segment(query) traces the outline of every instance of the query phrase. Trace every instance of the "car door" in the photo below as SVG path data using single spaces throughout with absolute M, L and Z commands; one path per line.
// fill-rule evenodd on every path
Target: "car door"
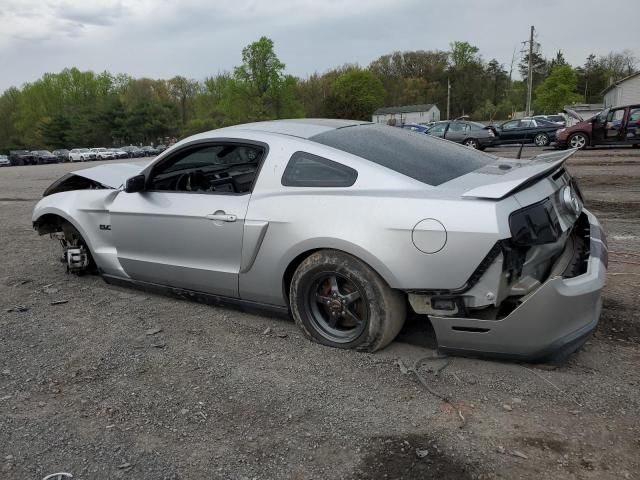
M 466 139 L 468 135 L 468 131 L 464 122 L 453 121 L 449 124 L 449 128 L 447 129 L 446 134 L 444 138 L 458 143 L 462 143 Z
M 616 108 L 610 110 L 606 118 L 606 122 L 603 129 L 604 137 L 601 143 L 614 143 L 623 142 L 625 135 L 625 117 L 627 108 Z
M 506 122 L 502 124 L 498 130 L 499 132 L 499 143 L 512 143 L 517 142 L 520 134 L 520 120 L 512 120 Z
M 534 141 L 535 135 L 539 132 L 544 130 L 538 126 L 536 120 L 532 119 L 522 119 L 519 125 L 517 135 L 517 143 L 530 143 Z
M 625 138 L 627 143 L 636 144 L 640 144 L 640 106 L 633 106 L 629 108 L 629 113 L 628 118 L 626 124 L 626 134 Z
M 427 132 L 430 136 L 431 135 L 441 138 L 445 138 L 446 132 L 447 132 L 448 122 L 441 122 L 431 127 Z
M 146 176 L 144 191 L 118 194 L 111 208 L 111 227 L 120 264 L 128 275 L 136 280 L 231 297 L 238 297 L 238 278 L 241 262 L 243 227 L 250 197 L 251 187 L 242 192 L 237 191 L 234 176 L 243 169 L 257 174 L 258 164 L 267 152 L 262 146 L 211 142 L 200 146 L 180 149 L 151 167 Z M 255 153 L 251 157 L 255 162 L 252 168 L 237 160 L 250 156 L 222 154 L 230 148 L 244 149 Z

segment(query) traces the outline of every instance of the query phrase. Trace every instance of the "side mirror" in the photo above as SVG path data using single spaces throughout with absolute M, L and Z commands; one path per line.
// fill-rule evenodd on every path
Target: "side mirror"
M 144 174 L 140 174 L 135 176 L 128 179 L 126 183 L 124 191 L 128 193 L 134 193 L 144 191 L 145 187 L 146 179 Z

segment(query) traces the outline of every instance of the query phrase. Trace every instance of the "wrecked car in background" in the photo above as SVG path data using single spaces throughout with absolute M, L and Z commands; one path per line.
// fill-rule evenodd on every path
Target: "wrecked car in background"
M 428 129 L 426 133 L 433 136 L 446 139 L 476 149 L 483 150 L 488 147 L 493 146 L 496 141 L 496 136 L 493 127 L 489 127 L 479 123 L 465 120 L 454 120 L 452 121 L 445 121 L 437 122 Z
M 581 149 L 591 146 L 604 145 L 631 145 L 635 147 L 640 147 L 640 105 L 630 105 L 605 109 L 589 119 L 585 120 L 573 110 L 567 109 L 566 114 L 579 121 L 578 123 L 569 127 L 557 130 L 557 147 L 563 149 L 567 147 Z
M 585 208 L 576 183 L 563 164 L 576 151 L 547 153 L 527 160 L 504 159 L 423 134 L 367 122 L 311 119 L 254 123 L 215 130 L 186 138 L 147 163 L 103 165 L 67 174 L 49 187 L 33 212 L 33 225 L 40 234 L 50 234 L 62 243 L 66 268 L 73 273 L 95 269 L 107 282 L 163 291 L 212 303 L 229 303 L 291 314 L 307 337 L 328 346 L 374 351 L 390 343 L 403 326 L 408 308 L 429 317 L 441 350 L 536 360 L 577 348 L 598 323 L 607 262 L 607 246 L 598 220 Z

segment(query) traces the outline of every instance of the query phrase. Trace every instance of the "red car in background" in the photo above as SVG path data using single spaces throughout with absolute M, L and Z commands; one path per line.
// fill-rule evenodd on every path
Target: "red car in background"
M 583 120 L 575 111 L 567 109 L 563 112 L 578 120 L 578 123 L 570 127 L 559 129 L 556 133 L 556 148 L 577 148 L 582 149 L 589 146 L 604 145 L 631 145 L 637 148 L 640 147 L 640 104 L 607 108 L 589 119 Z

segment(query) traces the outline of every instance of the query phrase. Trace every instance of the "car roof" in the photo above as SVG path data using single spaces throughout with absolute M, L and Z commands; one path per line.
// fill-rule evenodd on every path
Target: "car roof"
M 287 135 L 308 139 L 316 135 L 332 130 L 366 124 L 371 124 L 372 122 L 353 120 L 321 119 L 291 119 L 289 120 L 277 120 L 251 123 L 228 127 L 216 131 L 248 130 Z

